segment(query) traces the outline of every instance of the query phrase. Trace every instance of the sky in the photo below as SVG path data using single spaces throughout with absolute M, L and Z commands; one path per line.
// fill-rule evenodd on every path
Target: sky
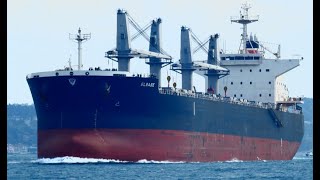
M 273 51 L 277 51 L 277 44 L 281 44 L 281 58 L 286 59 L 304 57 L 298 67 L 288 72 L 284 75 L 290 96 L 296 96 L 313 97 L 313 2 L 309 0 L 304 1 L 300 0 L 283 1 L 271 0 L 253 0 L 249 1 L 227 0 L 222 1 L 218 0 L 164 0 L 160 1 L 142 0 L 119 0 L 115 1 L 107 0 L 27 0 L 9 0 L 7 6 L 7 103 L 21 103 L 32 104 L 33 100 L 26 79 L 26 75 L 35 72 L 52 71 L 67 66 L 70 57 L 73 65 L 77 65 L 77 44 L 69 39 L 69 33 L 76 34 L 80 26 L 83 33 L 91 33 L 91 39 L 83 44 L 82 61 L 85 69 L 99 66 L 103 69 L 117 67 L 117 63 L 104 57 L 105 52 L 116 47 L 116 17 L 118 9 L 124 9 L 142 28 L 152 20 L 160 17 L 162 21 L 162 48 L 173 57 L 174 62 L 179 60 L 180 52 L 180 32 L 181 26 L 188 26 L 202 42 L 215 33 L 220 34 L 219 42 L 221 47 L 230 52 L 237 52 L 240 44 L 241 25 L 230 22 L 230 16 L 239 16 L 240 6 L 247 1 L 252 6 L 248 15 L 259 15 L 259 21 L 248 25 L 248 33 L 256 34 L 259 40 L 263 42 Z M 145 63 L 145 59 L 131 59 L 131 72 L 145 74 L 149 73 L 149 66 Z M 170 71 L 168 66 L 162 69 L 162 84 L 166 84 L 166 74 L 170 75 L 177 84 L 177 88 L 181 87 L 181 78 L 179 74 Z M 132 48 L 148 50 L 148 41 L 141 37 L 131 43 Z M 193 83 L 198 91 L 204 91 L 204 78 L 194 74 Z M 201 50 L 192 56 L 194 60 L 205 60 L 207 55 Z M 135 29 L 129 26 L 131 36 L 136 33 Z M 196 44 L 192 43 L 191 47 L 195 48 Z

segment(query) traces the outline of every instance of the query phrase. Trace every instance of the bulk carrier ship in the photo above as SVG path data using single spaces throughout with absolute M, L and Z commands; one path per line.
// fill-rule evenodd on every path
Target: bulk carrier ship
M 265 57 L 265 52 L 269 51 L 257 38 L 247 34 L 247 25 L 259 19 L 248 15 L 249 6 L 244 4 L 240 16 L 231 18 L 231 21 L 242 25 L 243 29 L 239 52 L 232 54 L 224 52 L 218 46 L 218 34 L 211 35 L 205 43 L 201 42 L 188 27 L 181 26 L 181 35 L 180 60 L 173 64 L 172 57 L 161 48 L 161 19 L 152 20 L 149 26 L 152 30 L 149 37 L 145 32 L 147 28 L 142 29 L 125 10 L 117 10 L 117 47 L 105 53 L 106 57 L 118 62 L 118 69 L 106 69 L 96 68 L 82 69 L 81 50 L 82 42 L 90 38 L 91 34 L 81 34 L 81 30 L 72 38 L 78 42 L 78 70 L 73 70 L 71 66 L 53 71 L 30 73 L 26 78 L 31 91 L 38 120 L 38 158 L 50 158 L 67 156 L 112 159 L 127 161 L 136 161 L 143 160 L 199 162 L 223 161 L 235 159 L 242 160 L 291 160 L 300 146 L 304 132 L 304 123 L 302 109 L 298 104 L 304 103 L 302 98 L 289 98 L 288 90 L 283 82 L 283 74 L 299 65 L 300 59 L 280 59 L 280 45 L 274 59 Z M 161 88 L 161 68 L 170 65 L 170 70 L 182 73 L 182 88 L 177 88 L 176 83 L 170 86 L 170 76 L 166 77 L 169 85 Z M 130 60 L 135 57 L 144 58 L 150 67 L 150 76 L 130 73 Z M 131 40 L 140 35 L 144 36 L 150 42 L 148 51 L 131 48 Z M 205 77 L 206 92 L 197 92 L 192 83 L 193 72 Z M 195 61 L 192 56 L 191 39 L 200 45 L 195 50 L 202 49 L 207 53 L 207 59 L 203 61 Z M 137 34 L 130 36 L 128 23 L 138 30 Z

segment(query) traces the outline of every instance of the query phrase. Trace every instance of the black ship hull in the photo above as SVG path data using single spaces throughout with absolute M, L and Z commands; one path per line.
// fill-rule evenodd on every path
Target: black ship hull
M 242 104 L 215 98 L 205 95 L 182 93 L 158 89 L 158 80 L 154 78 L 130 77 L 116 75 L 110 76 L 102 76 L 86 75 L 74 75 L 38 77 L 31 77 L 27 79 L 33 97 L 38 119 L 38 157 L 53 157 L 70 156 L 100 158 L 136 161 L 141 159 L 156 160 L 189 161 L 221 161 L 235 158 L 241 160 L 285 160 L 292 159 L 299 147 L 303 136 L 303 114 L 284 112 L 272 109 Z

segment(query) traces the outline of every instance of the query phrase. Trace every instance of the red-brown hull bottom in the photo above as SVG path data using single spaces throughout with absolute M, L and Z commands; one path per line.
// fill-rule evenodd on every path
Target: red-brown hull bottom
M 101 129 L 79 130 L 66 129 L 64 130 L 39 130 L 38 135 L 38 158 L 49 158 L 69 156 L 88 158 L 96 158 L 113 159 L 127 161 L 137 161 L 143 159 L 161 161 L 167 160 L 172 161 L 200 162 L 223 161 L 235 159 L 242 160 L 291 160 L 300 146 L 300 142 L 292 142 L 281 140 L 277 140 L 236 136 L 232 135 L 227 135 L 192 132 L 168 130 L 150 130 L 138 129 L 132 130 L 124 129 Z

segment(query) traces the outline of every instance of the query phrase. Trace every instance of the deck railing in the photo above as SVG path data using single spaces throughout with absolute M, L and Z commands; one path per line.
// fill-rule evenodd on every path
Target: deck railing
M 214 94 L 198 92 L 194 92 L 189 90 L 177 89 L 163 88 L 159 88 L 159 93 L 161 94 L 177 96 L 189 97 L 192 98 L 203 99 L 212 101 L 227 102 L 225 103 L 236 104 L 246 106 L 255 107 L 259 108 L 270 109 L 270 108 L 275 109 L 276 107 L 274 103 L 267 103 L 252 101 L 250 101 L 246 99 L 231 97 L 225 97 Z M 280 111 L 294 113 L 300 114 L 302 110 L 298 110 L 278 109 Z

